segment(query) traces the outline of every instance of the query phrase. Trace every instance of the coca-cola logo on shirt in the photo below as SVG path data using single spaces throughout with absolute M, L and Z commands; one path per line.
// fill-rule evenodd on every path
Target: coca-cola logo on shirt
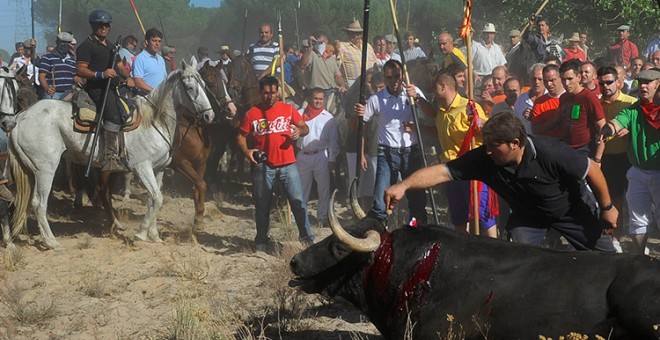
M 252 122 L 254 130 L 256 135 L 263 135 L 277 133 L 282 133 L 289 132 L 290 126 L 291 117 L 284 117 L 280 116 L 271 122 L 265 119 L 259 119 Z

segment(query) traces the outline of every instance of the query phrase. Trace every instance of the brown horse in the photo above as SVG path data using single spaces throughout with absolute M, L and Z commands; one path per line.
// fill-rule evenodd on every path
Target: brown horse
M 207 185 L 205 178 L 209 156 L 215 146 L 213 140 L 218 128 L 230 127 L 230 119 L 236 114 L 236 108 L 228 99 L 225 85 L 220 75 L 221 66 L 215 67 L 211 66 L 207 63 L 198 71 L 206 84 L 206 91 L 216 115 L 216 120 L 210 124 L 198 124 L 199 120 L 192 120 L 182 116 L 178 122 L 173 145 L 174 151 L 170 167 L 178 171 L 193 184 L 193 197 L 195 208 L 194 224 L 199 224 L 203 222 L 204 216 Z

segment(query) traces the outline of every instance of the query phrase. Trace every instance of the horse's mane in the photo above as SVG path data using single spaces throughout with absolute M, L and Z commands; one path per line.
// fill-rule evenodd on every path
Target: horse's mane
M 174 112 L 173 102 L 171 99 L 171 92 L 177 85 L 182 76 L 185 71 L 179 69 L 170 73 L 164 82 L 152 90 L 150 94 L 145 97 L 136 99 L 136 105 L 142 117 L 142 125 L 150 125 L 154 122 L 163 122 L 165 115 L 162 113 L 167 111 Z

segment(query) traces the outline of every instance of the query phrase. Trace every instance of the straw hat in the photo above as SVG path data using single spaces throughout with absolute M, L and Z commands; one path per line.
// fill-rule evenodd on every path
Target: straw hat
M 570 42 L 580 42 L 580 36 L 578 32 L 574 32 L 570 38 L 567 40 Z
M 347 27 L 343 28 L 344 31 L 351 32 L 359 33 L 363 32 L 363 30 L 361 26 L 359 21 L 356 19 L 354 19 Z
M 220 54 L 227 53 L 229 54 L 230 50 L 229 46 L 227 45 L 221 45 L 220 48 L 216 53 Z
M 484 33 L 495 33 L 497 32 L 493 23 L 486 23 L 483 30 L 481 31 Z

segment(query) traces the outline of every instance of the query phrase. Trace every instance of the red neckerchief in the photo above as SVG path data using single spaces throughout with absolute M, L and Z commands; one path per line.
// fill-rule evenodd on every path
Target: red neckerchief
M 388 54 L 386 52 L 381 54 L 376 54 L 377 59 L 382 60 L 388 59 L 387 58 Z
M 641 107 L 645 117 L 648 123 L 657 130 L 660 130 L 660 106 L 657 105 L 652 101 L 645 102 L 641 101 Z
M 323 107 L 319 109 L 318 110 L 311 107 L 312 106 L 307 106 L 304 111 L 303 117 L 304 121 L 309 121 L 321 114 L 324 109 L 324 107 Z

